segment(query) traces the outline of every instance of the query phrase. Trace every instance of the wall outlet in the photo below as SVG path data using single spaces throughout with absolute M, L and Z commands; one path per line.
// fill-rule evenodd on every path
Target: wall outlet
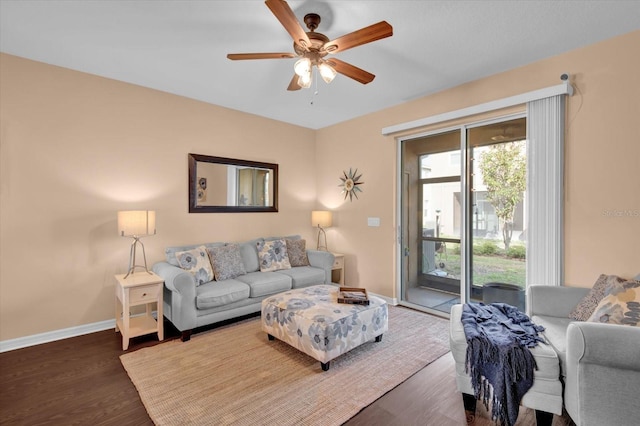
M 373 227 L 379 227 L 380 225 L 380 218 L 376 217 L 369 217 L 368 220 L 367 218 L 368 226 Z

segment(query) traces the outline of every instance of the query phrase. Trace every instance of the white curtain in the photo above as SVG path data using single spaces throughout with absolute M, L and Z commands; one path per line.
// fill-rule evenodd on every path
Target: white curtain
M 564 240 L 563 217 L 564 189 L 564 144 L 565 94 L 527 102 L 527 208 L 527 247 L 526 280 L 527 285 L 562 285 L 564 281 Z

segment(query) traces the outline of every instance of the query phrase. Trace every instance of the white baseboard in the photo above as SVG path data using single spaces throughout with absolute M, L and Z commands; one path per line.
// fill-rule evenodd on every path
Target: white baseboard
M 8 340 L 0 341 L 0 353 L 50 342 L 78 336 L 111 329 L 115 329 L 115 319 L 112 319 L 104 321 L 67 328 Z M 390 305 L 397 306 L 398 304 L 397 298 L 392 298 L 374 293 L 371 294 L 384 300 Z M 154 310 L 154 317 L 156 313 Z
M 397 298 L 390 298 L 386 296 L 380 295 L 375 293 L 369 292 L 369 294 L 380 298 L 384 300 L 385 300 L 386 303 L 391 305 L 396 306 L 398 305 L 398 301 Z
M 0 341 L 0 353 L 22 348 L 78 336 L 109 329 L 115 329 L 115 319 L 112 319 L 99 322 L 77 326 L 18 338 Z

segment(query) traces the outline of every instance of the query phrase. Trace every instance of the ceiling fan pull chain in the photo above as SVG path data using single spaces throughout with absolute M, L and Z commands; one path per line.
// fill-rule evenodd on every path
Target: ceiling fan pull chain
M 313 79 L 314 89 L 310 103 L 311 106 L 315 105 L 314 104 L 314 99 L 317 94 L 318 96 L 318 81 L 317 68 L 313 68 L 313 75 L 314 73 Z

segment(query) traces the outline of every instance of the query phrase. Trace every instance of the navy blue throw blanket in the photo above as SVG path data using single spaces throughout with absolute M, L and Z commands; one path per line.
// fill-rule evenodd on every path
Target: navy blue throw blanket
M 481 399 L 486 408 L 489 409 L 490 395 L 493 388 L 493 398 L 491 398 L 492 420 L 501 422 L 505 426 L 513 426 L 518 416 L 520 402 L 523 396 L 533 386 L 533 374 L 537 366 L 534 358 L 529 349 L 544 340 L 537 334 L 545 328 L 534 324 L 527 315 L 519 311 L 516 307 L 502 303 L 495 303 L 488 305 L 481 303 L 463 304 L 461 319 L 468 344 L 466 356 L 466 371 L 470 376 L 476 399 Z

